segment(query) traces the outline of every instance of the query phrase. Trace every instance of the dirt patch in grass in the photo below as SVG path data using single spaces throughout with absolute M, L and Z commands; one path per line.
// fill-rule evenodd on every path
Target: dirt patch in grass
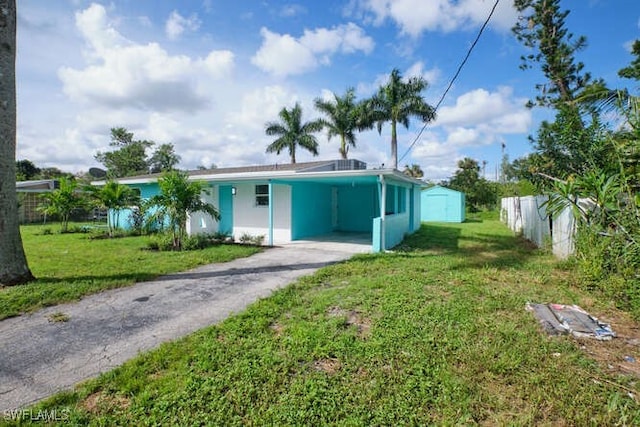
M 277 337 L 281 336 L 283 331 L 285 329 L 283 325 L 277 322 L 273 322 L 269 327 L 274 333 L 274 336 Z
M 334 317 L 345 317 L 346 326 L 353 326 L 357 329 L 359 338 L 365 338 L 369 336 L 371 327 L 371 320 L 365 316 L 360 312 L 356 310 L 345 310 L 339 307 L 331 307 L 328 311 L 328 315 Z
M 604 370 L 630 375 L 640 379 L 640 324 L 634 321 L 627 315 L 621 312 L 613 311 L 605 317 L 600 318 L 600 320 L 611 324 L 612 328 L 616 332 L 616 337 L 609 341 L 601 341 L 590 339 L 579 339 L 578 343 L 585 353 L 598 362 Z
M 129 407 L 131 403 L 129 399 L 123 396 L 113 396 L 104 394 L 101 390 L 90 395 L 81 402 L 81 407 L 91 414 L 96 414 L 112 412 L 115 410 L 125 410 Z
M 166 372 L 164 371 L 157 371 L 150 374 L 149 375 L 149 379 L 153 380 L 157 380 L 163 377 L 165 377 L 164 376 Z
M 489 259 L 494 260 L 500 258 L 501 254 L 495 251 L 480 251 L 475 255 L 481 259 Z
M 436 286 L 428 285 L 424 287 L 424 291 L 428 298 L 429 299 L 435 299 L 439 300 L 444 301 L 448 300 L 452 295 L 451 291 L 442 287 Z M 454 278 L 449 284 L 454 287 L 457 286 L 462 285 L 462 282 Z
M 315 370 L 326 373 L 330 375 L 334 374 L 342 367 L 341 363 L 338 359 L 334 358 L 325 358 L 314 361 L 313 365 Z

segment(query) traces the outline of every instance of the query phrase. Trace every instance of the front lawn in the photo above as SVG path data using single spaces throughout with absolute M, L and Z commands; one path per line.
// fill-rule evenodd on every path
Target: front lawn
M 149 237 L 144 236 L 107 239 L 90 239 L 91 233 L 77 233 L 61 234 L 57 233 L 58 227 L 35 225 L 21 227 L 23 242 L 30 268 L 38 280 L 25 285 L 4 288 L 0 288 L 0 319 L 13 316 L 47 306 L 78 299 L 86 295 L 109 289 L 131 285 L 136 282 L 151 280 L 163 274 L 187 270 L 203 264 L 229 261 L 236 258 L 248 256 L 260 250 L 254 247 L 238 245 L 219 245 L 202 250 L 179 252 L 157 252 L 145 250 Z M 54 230 L 52 234 L 46 234 L 45 230 Z
M 573 286 L 575 277 L 550 256 L 532 249 L 495 220 L 454 225 L 423 225 L 421 231 L 404 242 L 395 253 L 358 256 L 349 261 L 328 267 L 258 302 L 239 315 L 173 343 L 169 343 L 67 393 L 59 394 L 33 410 L 64 410 L 73 423 L 97 425 L 539 425 L 639 425 L 637 376 L 620 368 L 625 354 L 640 359 L 632 334 L 637 325 L 607 301 L 600 301 Z M 610 342 L 581 341 L 568 337 L 549 337 L 542 333 L 531 313 L 524 311 L 526 301 L 576 303 L 606 319 L 612 319 L 621 336 Z

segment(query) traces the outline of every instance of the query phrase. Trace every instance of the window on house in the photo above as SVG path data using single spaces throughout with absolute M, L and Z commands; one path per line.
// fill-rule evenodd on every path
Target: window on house
M 269 185 L 255 185 L 255 206 L 269 206 Z

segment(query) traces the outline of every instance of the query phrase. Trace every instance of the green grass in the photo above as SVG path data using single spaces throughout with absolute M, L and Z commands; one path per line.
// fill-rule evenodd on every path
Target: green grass
M 33 410 L 67 410 L 72 423 L 83 425 L 553 425 L 638 425 L 640 412 L 634 400 L 626 396 L 628 389 L 640 391 L 633 378 L 609 371 L 585 355 L 580 342 L 568 337 L 546 337 L 531 314 L 524 310 L 526 301 L 576 303 L 601 313 L 612 308 L 607 301 L 596 301 L 573 285 L 572 274 L 547 255 L 514 237 L 497 220 L 453 225 L 427 225 L 405 241 L 395 253 L 358 256 L 349 261 L 326 268 L 258 302 L 244 312 L 176 342 L 166 344 L 68 392 L 57 395 Z
M 145 250 L 149 237 L 144 236 L 107 239 L 91 239 L 91 234 L 85 233 L 58 234 L 58 227 L 53 227 L 54 234 L 43 234 L 43 230 L 53 228 L 40 226 L 31 225 L 21 227 L 23 242 L 29 265 L 37 281 L 24 285 L 4 288 L 0 288 L 0 319 L 67 301 L 76 300 L 86 295 L 109 289 L 127 286 L 137 282 L 150 280 L 163 274 L 186 270 L 204 264 L 216 262 L 225 262 L 240 257 L 248 256 L 258 251 L 258 248 L 238 245 L 222 245 L 196 251 L 174 252 L 157 252 Z

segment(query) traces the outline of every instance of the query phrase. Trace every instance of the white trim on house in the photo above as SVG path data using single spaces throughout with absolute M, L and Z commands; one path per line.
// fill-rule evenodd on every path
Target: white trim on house
M 424 184 L 424 182 L 408 176 L 398 170 L 392 169 L 362 169 L 358 170 L 353 170 L 305 172 L 304 170 L 298 171 L 265 171 L 253 172 L 206 174 L 190 175 L 188 179 L 198 181 L 217 182 L 240 181 L 265 181 L 270 179 L 289 180 L 321 178 L 333 177 L 337 178 L 360 177 L 377 177 L 381 175 L 386 177 L 391 176 L 408 184 Z M 117 179 L 118 182 L 124 184 L 144 184 L 157 182 L 158 176 L 154 175 L 149 177 L 121 178 Z M 92 185 L 105 185 L 105 180 L 92 182 Z

